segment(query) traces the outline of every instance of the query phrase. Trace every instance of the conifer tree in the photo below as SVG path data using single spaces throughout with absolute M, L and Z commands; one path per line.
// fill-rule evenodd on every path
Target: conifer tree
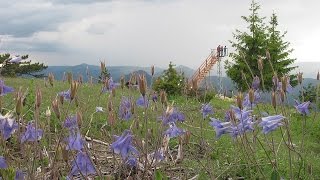
M 10 54 L 1 54 L 0 57 L 1 70 L 0 72 L 2 76 L 14 77 L 18 76 L 27 75 L 39 78 L 44 76 L 44 73 L 39 73 L 48 67 L 43 64 L 44 63 L 35 62 L 37 63 L 32 63 L 31 60 L 28 60 L 28 55 L 24 55 L 20 57 L 10 57 Z M 13 61 L 14 59 L 15 58 L 21 58 L 21 59 L 17 61 Z
M 238 89 L 243 91 L 250 88 L 254 77 L 259 75 L 260 79 L 262 73 L 266 92 L 272 89 L 272 76 L 274 75 L 273 70 L 277 73 L 278 76 L 287 75 L 295 68 L 289 66 L 296 60 L 288 58 L 292 51 L 289 47 L 289 43 L 283 40 L 285 33 L 281 34 L 277 27 L 278 26 L 277 17 L 274 13 L 272 16 L 269 26 L 264 23 L 265 17 L 260 17 L 259 15 L 260 5 L 253 0 L 250 7 L 250 15 L 241 17 L 249 26 L 246 28 L 249 30 L 243 32 L 237 29 L 233 36 L 235 40 L 230 42 L 235 49 L 235 53 L 230 53 L 230 56 L 233 60 L 233 62 L 229 61 L 226 62 L 226 73 L 236 85 Z M 258 67 L 258 60 L 260 57 L 263 61 L 263 69 L 261 73 Z M 266 58 L 266 51 L 269 51 L 270 55 L 270 63 Z M 243 81 L 249 82 L 247 84 Z

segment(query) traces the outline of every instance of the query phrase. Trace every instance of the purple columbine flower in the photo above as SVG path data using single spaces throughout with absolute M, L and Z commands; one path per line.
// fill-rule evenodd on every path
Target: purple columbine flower
M 265 134 L 269 134 L 268 133 L 283 125 L 282 122 L 282 121 L 285 117 L 281 115 L 275 115 L 273 116 L 263 117 L 261 123 L 259 123 L 259 127 L 260 125 L 263 129 L 263 133 Z
M 242 119 L 246 119 L 250 116 L 253 111 L 251 110 L 242 109 L 242 111 L 239 107 L 233 106 L 231 106 L 231 108 L 233 111 L 235 115 L 236 119 L 240 120 Z
M 310 114 L 309 109 L 308 109 L 311 102 L 309 101 L 301 103 L 298 102 L 300 101 L 295 100 L 295 107 L 298 112 L 303 115 L 308 115 Z
M 137 163 L 137 161 L 136 157 L 133 156 L 129 156 L 126 161 L 125 163 L 131 167 L 136 167 Z
M 293 90 L 293 88 L 290 83 L 290 78 L 288 78 L 287 82 L 286 93 L 291 93 Z M 279 92 L 282 88 L 282 83 L 280 80 L 278 83 L 277 89 Z
M 80 171 L 82 175 L 87 176 L 92 174 L 96 174 L 96 172 L 94 166 L 91 161 L 89 156 L 85 152 L 79 151 L 77 154 L 76 158 L 72 163 L 72 167 L 71 171 L 69 175 L 71 178 L 72 180 L 72 176 L 80 174 Z
M 15 90 L 11 87 L 5 85 L 3 80 L 0 79 L 0 96 L 3 96 L 14 91 Z
M 210 118 L 211 120 L 210 125 L 215 128 L 216 134 L 216 138 L 220 138 L 223 134 L 227 134 L 231 132 L 232 131 L 231 126 L 231 122 L 222 122 L 219 120 L 214 118 Z
M 155 104 L 158 100 L 158 95 L 155 93 L 154 92 L 152 96 L 152 100 Z
M 243 103 L 244 107 L 249 107 L 254 106 L 261 101 L 261 97 L 259 92 L 258 91 L 254 91 L 254 102 L 253 100 L 252 105 L 249 98 L 249 93 L 247 93 L 244 99 Z
M 254 122 L 253 123 L 252 117 L 248 117 L 245 119 L 240 120 L 240 121 L 237 125 L 233 125 L 231 128 L 232 129 L 231 133 L 230 133 L 233 138 L 238 137 L 236 136 L 241 135 L 249 131 L 253 131 L 254 130 L 253 126 Z
M 18 63 L 22 61 L 22 58 L 19 56 L 15 56 L 11 58 L 12 59 L 8 61 L 11 63 Z
M 260 78 L 257 76 L 256 76 L 253 78 L 252 87 L 254 90 L 258 90 L 260 86 Z
M 6 169 L 8 167 L 5 159 L 3 156 L 0 156 L 0 169 Z
M 148 155 L 150 156 L 148 158 L 152 160 L 152 159 L 156 161 L 156 162 L 160 162 L 160 161 L 164 160 L 164 153 L 162 149 L 158 149 L 160 150 L 157 150 L 154 152 Z
M 136 100 L 136 105 L 140 107 L 148 107 L 149 103 L 149 101 L 145 96 L 145 98 L 142 96 L 140 97 Z
M 178 121 L 182 122 L 186 119 L 185 118 L 184 114 L 179 111 L 177 110 L 179 109 L 174 108 L 172 112 L 173 113 L 168 114 L 164 113 L 164 115 L 158 118 L 163 121 L 163 124 L 167 124 L 172 122 L 174 123 Z
M 63 100 L 67 100 L 70 101 L 71 99 L 71 93 L 70 88 L 69 90 L 60 92 L 59 91 L 58 96 L 61 96 L 65 99 Z
M 75 115 L 73 116 L 68 116 L 65 121 L 64 123 L 64 127 L 69 129 L 72 130 L 70 129 L 74 129 L 78 128 L 77 116 Z
M 16 170 L 15 177 L 15 179 L 13 180 L 24 180 L 24 175 L 22 171 L 20 170 Z
M 103 87 L 101 91 L 102 91 L 102 93 L 108 92 L 112 91 L 113 88 L 116 88 L 116 84 L 113 80 L 111 76 L 109 80 L 108 79 L 109 83 L 108 81 L 108 86 L 107 87 L 105 86 Z
M 27 126 L 24 135 L 21 136 L 21 143 L 23 143 L 27 141 L 32 141 L 30 142 L 36 141 L 41 139 L 43 134 L 43 130 L 39 129 L 36 129 L 34 126 L 33 122 L 30 121 Z
M 208 103 L 207 104 L 203 104 L 201 108 L 202 116 L 203 114 L 203 119 L 204 119 L 209 115 L 214 113 L 213 110 L 212 106 Z
M 4 116 L 3 117 L 0 113 L 0 130 L 4 139 L 7 140 L 15 131 L 18 127 L 18 124 L 14 121 L 16 120 L 12 118 L 12 114 L 9 113 Z
M 164 133 L 164 135 L 166 135 L 171 138 L 173 138 L 181 135 L 184 134 L 184 130 L 180 129 L 181 128 L 178 128 L 174 122 L 172 122 L 168 125 L 170 126 L 169 129 L 167 129 Z
M 132 135 L 130 130 L 125 130 L 121 136 L 115 136 L 116 140 L 111 144 L 111 149 L 117 154 L 121 154 L 122 159 L 125 160 L 132 154 L 138 154 L 138 152 L 134 146 L 132 146 Z
M 68 138 L 66 138 L 66 140 L 68 144 L 66 148 L 68 150 L 75 150 L 80 151 L 83 147 L 84 142 L 81 136 L 79 131 L 70 131 L 70 134 Z
M 120 119 L 129 120 L 132 116 L 132 112 L 131 110 L 132 106 L 131 108 L 131 103 L 130 99 L 126 97 L 122 97 L 122 99 L 120 103 L 119 110 L 119 117 Z

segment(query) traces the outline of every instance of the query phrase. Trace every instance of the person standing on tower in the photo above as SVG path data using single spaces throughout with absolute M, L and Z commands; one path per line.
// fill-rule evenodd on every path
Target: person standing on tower
M 219 58 L 220 54 L 220 45 L 218 45 L 217 50 L 217 55 Z
M 224 46 L 224 56 L 227 56 L 227 48 L 228 47 Z

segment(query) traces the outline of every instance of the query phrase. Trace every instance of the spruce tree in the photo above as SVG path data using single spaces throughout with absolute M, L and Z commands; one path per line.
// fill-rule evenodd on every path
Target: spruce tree
M 295 60 L 287 58 L 293 50 L 289 49 L 289 43 L 283 41 L 285 33 L 281 34 L 277 29 L 278 22 L 275 13 L 271 18 L 270 26 L 269 24 L 268 28 L 264 22 L 265 18 L 259 16 L 260 5 L 253 1 L 252 1 L 250 9 L 250 15 L 240 17 L 248 24 L 247 31 L 243 32 L 237 29 L 233 36 L 235 40 L 230 42 L 235 49 L 235 53 L 229 53 L 234 62 L 226 61 L 226 73 L 236 85 L 238 89 L 244 91 L 251 87 L 251 85 L 254 76 L 258 76 L 264 80 L 265 90 L 269 91 L 272 87 L 273 68 L 279 76 L 288 74 L 295 67 L 289 67 Z M 261 77 L 261 73 L 258 67 L 258 60 L 259 58 L 263 59 L 263 77 Z M 271 65 L 266 58 L 266 51 L 269 51 L 271 58 L 270 57 Z
M 28 59 L 28 55 L 25 55 L 21 56 L 22 61 L 18 62 L 10 62 L 11 59 L 10 54 L 1 54 L 0 57 L 1 70 L 0 72 L 2 76 L 13 77 L 25 75 L 32 76 L 37 78 L 44 77 L 44 73 L 39 73 L 48 67 L 43 64 L 44 63 L 37 63 L 39 62 L 33 63 L 32 64 L 31 60 L 26 60 Z
M 282 40 L 284 39 L 287 32 L 282 33 L 277 29 L 278 27 L 278 20 L 277 16 L 274 12 L 270 19 L 268 31 L 269 35 L 267 48 L 270 54 L 270 61 L 272 62 L 274 70 L 277 74 L 278 76 L 289 75 L 291 80 L 291 85 L 295 85 L 298 83 L 295 79 L 295 75 L 290 75 L 291 74 L 289 73 L 297 67 L 291 65 L 297 60 L 293 59 L 288 56 L 292 53 L 293 49 L 289 47 L 290 43 L 286 41 Z M 269 77 L 266 77 L 267 81 L 266 82 L 270 86 L 271 82 L 272 83 L 271 79 L 272 77 L 271 73 L 268 73 Z M 265 70 L 263 74 L 266 74 Z

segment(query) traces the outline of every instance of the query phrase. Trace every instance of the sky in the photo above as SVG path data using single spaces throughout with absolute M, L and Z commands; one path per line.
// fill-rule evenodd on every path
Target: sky
M 237 29 L 244 31 L 247 25 L 240 17 L 249 15 L 250 0 L 107 0 L 30 0 L 26 1 L 18 0 L 0 0 L 0 53 L 8 52 L 15 55 L 28 54 L 32 60 L 42 62 L 48 65 L 75 65 L 83 63 L 98 65 L 100 60 L 105 61 L 108 65 L 116 66 L 121 65 L 166 67 L 170 61 L 178 65 L 184 65 L 196 69 L 209 54 L 211 49 L 221 45 L 230 46 L 229 42 L 232 38 L 232 34 Z M 319 62 L 318 49 L 320 26 L 318 22 L 320 2 L 315 0 L 261 0 L 257 2 L 261 5 L 260 15 L 266 17 L 267 23 L 273 11 L 278 14 L 279 28 L 282 32 L 287 31 L 285 39 L 290 42 L 294 51 L 291 56 L 301 62 Z

